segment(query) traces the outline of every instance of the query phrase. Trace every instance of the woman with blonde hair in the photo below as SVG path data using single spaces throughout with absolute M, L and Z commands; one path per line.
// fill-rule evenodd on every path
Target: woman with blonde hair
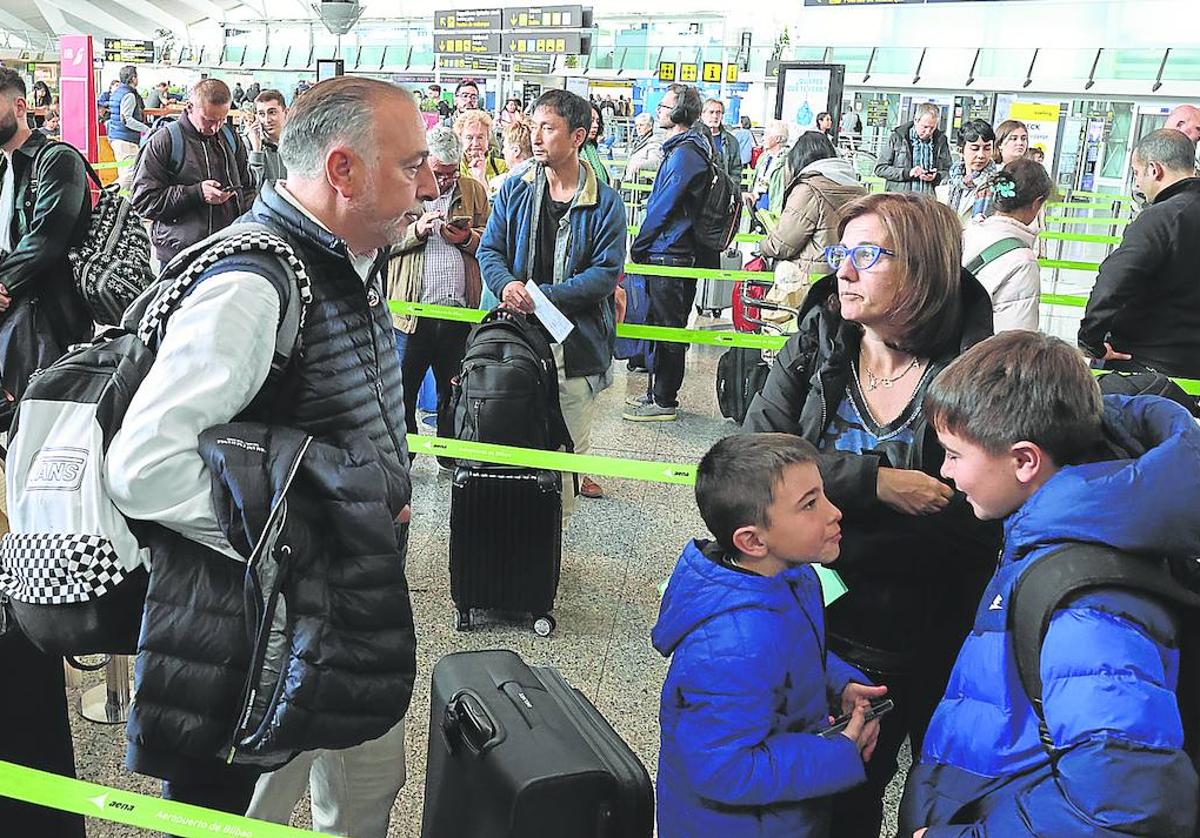
M 506 171 L 507 167 L 491 148 L 491 141 L 493 121 L 491 117 L 485 110 L 467 110 L 460 114 L 454 122 L 454 132 L 462 143 L 463 149 L 463 158 L 461 166 L 461 174 L 473 177 L 486 188 L 492 178 Z
M 743 429 L 749 432 L 785 432 L 801 436 L 819 447 L 825 494 L 843 511 L 841 553 L 836 566 L 850 590 L 826 609 L 827 647 L 887 689 L 896 708 L 882 718 L 877 748 L 866 767 L 867 783 L 835 798 L 831 836 L 857 838 L 880 833 L 883 793 L 897 769 L 897 754 L 906 737 L 917 754 L 932 712 L 943 693 L 957 651 L 969 628 L 1000 543 L 999 526 L 978 521 L 963 497 L 938 476 L 946 453 L 922 409 L 926 389 L 933 378 L 964 350 L 991 335 L 991 300 L 978 282 L 961 268 L 961 224 L 950 208 L 918 193 L 883 193 L 860 198 L 843 207 L 838 241 L 825 249 L 830 273 L 813 285 L 800 310 L 799 331 L 790 337 L 772 366 L 763 390 L 752 402 Z

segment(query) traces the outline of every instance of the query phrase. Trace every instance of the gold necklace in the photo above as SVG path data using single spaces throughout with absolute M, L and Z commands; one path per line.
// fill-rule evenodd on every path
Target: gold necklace
M 893 388 L 894 384 L 904 377 L 919 365 L 919 360 L 915 355 L 911 361 L 901 372 L 890 377 L 877 376 L 864 361 L 863 367 L 867 374 L 867 391 L 873 391 L 880 387 L 887 389 Z

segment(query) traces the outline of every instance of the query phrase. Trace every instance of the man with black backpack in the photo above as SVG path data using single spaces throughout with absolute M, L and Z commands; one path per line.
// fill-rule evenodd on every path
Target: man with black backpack
M 599 178 L 578 155 L 592 125 L 589 102 L 567 90 L 550 90 L 532 105 L 534 165 L 521 176 L 508 179 L 494 200 L 491 214 L 477 251 L 483 280 L 506 307 L 530 316 L 534 311 L 534 300 L 526 283 L 536 284 L 546 299 L 574 325 L 563 341 L 554 345 L 562 415 L 577 453 L 587 453 L 597 394 L 612 384 L 611 365 L 615 340 L 615 290 L 625 255 L 626 223 L 624 206 L 618 193 Z M 575 504 L 573 491 L 564 495 L 563 510 L 568 517 Z
M 227 122 L 231 101 L 230 89 L 222 80 L 209 78 L 197 82 L 190 90 L 186 109 L 178 119 L 168 120 L 150 134 L 140 154 L 133 180 L 131 202 L 142 217 L 153 222 L 151 235 L 156 257 L 164 267 L 178 252 L 228 226 L 252 205 L 255 197 L 255 182 L 249 169 L 247 149 Z
M 231 812 L 244 813 L 254 796 L 253 816 L 286 821 L 312 776 L 316 826 L 333 832 L 382 838 L 404 774 L 404 721 L 415 675 L 415 636 L 403 570 L 410 493 L 401 372 L 382 282 L 390 246 L 399 242 L 420 203 L 437 195 L 419 110 L 408 92 L 379 80 L 348 76 L 322 82 L 294 104 L 280 143 L 289 180 L 264 184 L 249 213 L 228 231 L 248 230 L 244 248 L 221 252 L 221 239 L 201 245 L 180 259 L 204 270 L 177 304 L 107 453 L 106 480 L 111 499 L 129 520 L 154 523 L 148 534 L 151 568 L 136 669 L 137 698 L 128 725 L 130 769 L 164 779 L 164 796 Z M 324 532 L 314 543 L 277 543 L 268 564 L 298 558 L 295 576 L 332 561 L 338 568 L 292 589 L 284 579 L 287 622 L 297 633 L 291 647 L 320 662 L 310 687 L 272 727 L 300 718 L 302 730 L 337 734 L 320 741 L 359 742 L 339 750 L 307 750 L 255 788 L 262 763 L 237 758 L 254 745 L 240 735 L 245 716 L 239 710 L 254 652 L 247 640 L 247 543 L 238 522 L 249 523 L 251 545 L 279 536 L 263 522 L 274 519 L 273 485 L 300 473 L 287 505 Z M 340 499 L 357 474 L 367 477 L 356 489 L 365 499 L 323 511 L 311 507 L 313 481 L 334 487 Z M 349 612 L 305 634 L 303 612 L 324 603 Z M 271 238 L 282 240 L 311 282 L 300 284 L 296 265 L 253 246 Z M 290 468 L 279 469 L 279 444 L 309 436 Z M 254 499 L 227 488 L 249 472 Z M 336 635 L 347 626 L 354 630 L 353 655 Z M 358 525 L 355 537 L 335 534 L 348 523 Z M 213 450 L 224 451 L 225 468 L 212 465 Z M 387 669 L 370 662 L 380 656 L 392 659 Z M 254 468 L 229 466 L 234 455 Z M 165 273 L 168 282 L 179 273 L 179 263 Z M 358 576 L 369 566 L 377 578 Z M 289 684 L 301 670 L 290 666 Z
M 1080 353 L 1059 339 L 1017 329 L 981 342 L 956 360 L 930 384 L 924 408 L 946 452 L 942 475 L 955 483 L 981 519 L 1004 519 L 1004 546 L 927 734 L 919 760 L 909 773 L 898 833 L 905 838 L 964 836 L 1194 836 L 1197 820 L 1197 667 L 1200 661 L 1196 630 L 1200 607 L 1196 581 L 1200 551 L 1200 429 L 1184 406 L 1153 396 L 1103 396 Z
M 18 72 L 0 66 L 0 228 L 0 380 L 7 409 L 26 384 L 29 375 L 43 360 L 28 354 L 41 347 L 56 357 L 68 344 L 89 337 L 92 323 L 73 287 L 66 247 L 84 235 L 92 213 L 84 165 L 78 153 L 66 146 L 50 149 L 34 172 L 34 162 L 49 139 L 28 127 L 25 83 Z M 0 604 L 0 670 L 7 672 L 8 683 L 0 692 L 0 717 L 15 721 L 0 739 L 0 759 L 74 777 L 74 765 L 61 659 L 38 651 L 6 617 Z M 83 819 L 78 816 L 37 807 L 0 797 L 0 820 L 13 835 L 84 836 Z M 34 201 L 29 187 L 35 175 L 41 182 Z
M 646 205 L 646 215 L 630 251 L 634 262 L 663 266 L 719 268 L 719 251 L 704 246 L 698 241 L 694 219 L 710 195 L 715 168 L 709 129 L 702 124 L 693 129 L 701 115 L 701 98 L 696 88 L 672 83 L 658 105 L 658 126 L 667 133 L 661 149 L 664 157 Z M 683 380 L 687 344 L 667 342 L 653 343 L 647 359 L 650 376 L 646 396 L 636 398 L 623 414 L 625 420 L 641 422 L 676 420 L 677 416 L 677 394 Z M 695 279 L 654 276 L 647 283 L 650 300 L 649 325 L 684 328 L 696 291 Z

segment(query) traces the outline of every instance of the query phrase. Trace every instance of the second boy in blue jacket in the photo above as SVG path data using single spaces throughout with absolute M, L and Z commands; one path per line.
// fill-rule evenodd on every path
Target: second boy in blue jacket
M 702 517 L 718 541 L 689 541 L 670 579 L 652 637 L 656 649 L 671 658 L 660 709 L 661 745 L 657 781 L 659 838 L 682 836 L 819 838 L 828 834 L 833 795 L 861 782 L 878 733 L 878 721 L 863 722 L 868 700 L 886 693 L 885 687 L 871 687 L 860 672 L 826 651 L 821 585 L 811 565 L 834 562 L 839 552 L 841 512 L 825 497 L 813 445 L 789 433 L 731 436 L 715 444 L 698 465 L 696 494 Z M 832 707 L 855 714 L 845 732 L 826 738 L 818 735 Z
M 911 770 L 900 817 L 902 838 L 1021 838 L 1025 836 L 1192 836 L 1197 814 L 1198 778 L 1184 749 L 1181 718 L 1175 693 L 1179 671 L 1178 624 L 1161 602 L 1126 589 L 1096 587 L 1073 597 L 1054 613 L 1042 642 L 1040 664 L 1047 743 L 1039 740 L 1039 718 L 1020 681 L 1007 623 L 1015 584 L 1033 561 L 1068 542 L 1091 542 L 1142 555 L 1200 556 L 1200 430 L 1186 408 L 1161 398 L 1110 396 L 1104 399 L 1078 351 L 1057 339 L 1031 332 L 1013 330 L 978 344 L 950 365 L 931 385 L 925 407 L 947 453 L 942 471 L 966 496 L 980 519 L 1004 519 L 1005 547 L 925 738 L 920 763 Z

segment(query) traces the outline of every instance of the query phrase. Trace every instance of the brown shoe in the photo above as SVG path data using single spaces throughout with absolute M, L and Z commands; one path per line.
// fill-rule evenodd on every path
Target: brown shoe
M 594 499 L 598 499 L 603 497 L 603 491 L 602 487 L 588 476 L 583 476 L 580 482 L 579 493 L 584 497 Z

